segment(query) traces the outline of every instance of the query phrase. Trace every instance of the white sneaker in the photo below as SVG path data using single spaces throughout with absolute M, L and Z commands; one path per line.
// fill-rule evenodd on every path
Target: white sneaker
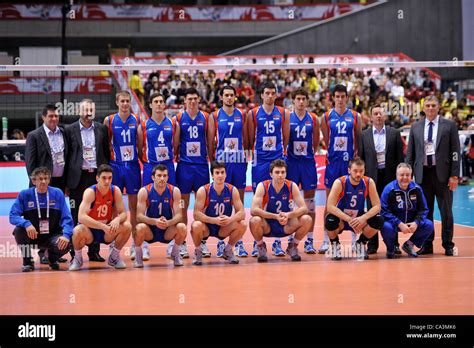
M 321 245 L 318 250 L 318 254 L 324 254 L 328 251 L 330 244 L 329 242 L 325 241 L 321 244 Z
M 170 243 L 168 243 L 166 254 L 166 258 L 171 259 L 172 259 L 172 255 L 171 257 L 173 247 L 175 243 L 175 242 L 174 238 Z
M 116 259 L 112 259 L 111 256 L 109 256 L 108 261 L 108 265 L 113 267 L 116 269 L 125 269 L 126 267 L 126 265 L 123 260 L 122 260 L 119 255 Z
M 211 257 L 211 253 L 207 246 L 207 242 L 205 241 L 201 241 L 201 248 L 203 256 L 203 258 L 209 258 Z
M 188 254 L 186 242 L 183 242 L 180 247 L 180 253 L 182 258 L 189 258 L 189 254 Z
M 83 263 L 84 262 L 80 262 L 77 258 L 74 258 L 69 267 L 69 271 L 77 271 L 82 267 Z
M 144 267 L 143 262 L 139 263 L 141 262 L 138 262 L 138 260 L 135 260 L 133 264 L 133 267 L 136 268 L 142 268 Z
M 130 258 L 133 262 L 135 260 L 136 256 L 135 249 L 135 245 L 133 245 L 129 248 L 131 248 L 130 251 Z
M 149 244 L 145 242 L 144 242 L 142 246 L 143 257 L 143 261 L 149 261 L 150 259 L 150 253 Z

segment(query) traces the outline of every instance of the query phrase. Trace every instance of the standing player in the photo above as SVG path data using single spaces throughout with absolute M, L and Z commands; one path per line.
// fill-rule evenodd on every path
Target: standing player
M 99 166 L 97 173 L 97 184 L 90 187 L 85 190 L 79 209 L 78 217 L 79 223 L 74 229 L 72 239 L 75 255 L 69 268 L 70 271 L 76 271 L 80 269 L 83 263 L 82 254 L 82 248 L 93 243 L 103 243 L 107 244 L 115 242 L 111 250 L 108 260 L 108 264 L 116 269 L 122 269 L 127 267 L 120 257 L 120 251 L 129 239 L 131 230 L 131 225 L 127 220 L 127 214 L 124 207 L 121 193 L 119 188 L 111 184 L 113 180 L 113 169 L 108 165 L 104 164 Z
M 220 91 L 220 99 L 223 105 L 221 109 L 212 113 L 209 119 L 209 139 L 210 143 L 209 147 L 211 150 L 210 154 L 212 158 L 220 162 L 224 162 L 226 174 L 225 181 L 238 189 L 241 202 L 244 202 L 244 193 L 246 186 L 246 177 L 247 163 L 244 148 L 247 148 L 247 131 L 246 118 L 242 111 L 234 107 L 236 95 L 236 91 L 234 87 L 227 85 Z M 237 257 L 247 257 L 248 255 L 243 243 L 240 239 L 235 246 Z M 221 239 L 218 243 L 218 248 L 217 257 L 222 257 L 224 252 L 225 242 Z
M 128 202 L 132 231 L 136 231 L 136 219 L 137 194 L 141 186 L 141 172 L 139 162 L 142 150 L 138 145 L 143 143 L 143 135 L 140 126 L 139 118 L 135 114 L 131 113 L 131 97 L 129 91 L 121 91 L 116 94 L 116 104 L 120 110 L 116 114 L 108 116 L 103 120 L 108 130 L 110 144 L 111 158 L 110 164 L 113 170 L 113 180 L 112 184 L 117 186 L 123 194 L 125 187 L 128 198 Z M 149 249 L 144 250 L 145 258 L 149 260 Z M 134 247 L 132 244 L 131 258 L 134 259 Z
M 143 242 L 153 243 L 158 241 L 162 243 L 168 243 L 172 240 L 175 240 L 171 255 L 174 261 L 174 266 L 183 266 L 183 261 L 179 250 L 186 237 L 186 225 L 182 222 L 182 211 L 180 207 L 181 198 L 181 194 L 178 188 L 168 183 L 168 167 L 160 163 L 152 169 L 151 175 L 153 183 L 141 188 L 138 195 L 137 217 L 138 223 L 136 232 L 133 237 L 137 246 L 134 267 L 139 268 L 143 267 L 143 259 L 142 250 L 140 247 Z
M 311 217 L 307 214 L 308 210 L 296 184 L 286 179 L 287 163 L 283 160 L 275 160 L 270 164 L 270 169 L 271 180 L 266 180 L 258 184 L 252 203 L 251 211 L 252 217 L 249 223 L 251 232 L 257 242 L 258 254 L 258 262 L 267 262 L 266 249 L 266 245 L 263 240 L 263 237 L 285 237 L 295 233 L 295 237 L 289 242 L 286 251 L 290 256 L 293 261 L 300 261 L 301 257 L 298 254 L 298 245 L 308 232 L 312 223 Z M 296 202 L 297 208 L 293 209 Z
M 203 256 L 202 251 L 202 239 L 211 236 L 222 240 L 229 237 L 228 245 L 225 246 L 222 257 L 232 264 L 239 264 L 238 259 L 234 256 L 233 248 L 242 237 L 246 230 L 245 215 L 244 207 L 237 190 L 234 186 L 225 182 L 226 176 L 226 164 L 221 162 L 213 162 L 211 165 L 211 171 L 213 180 L 212 184 L 206 184 L 197 191 L 194 209 L 194 217 L 195 221 L 192 224 L 191 231 L 195 247 L 195 257 L 193 261 L 193 265 L 201 265 Z M 235 213 L 231 214 L 234 207 Z
M 349 174 L 336 179 L 330 192 L 327 203 L 327 214 L 325 217 L 325 227 L 328 233 L 332 246 L 332 256 L 333 260 L 342 260 L 341 249 L 338 234 L 348 230 L 360 235 L 356 243 L 356 249 L 357 254 L 360 259 L 369 259 L 366 249 L 366 245 L 367 241 L 382 229 L 384 221 L 380 214 L 381 206 L 375 183 L 371 178 L 364 176 L 365 168 L 365 164 L 363 160 L 359 159 L 349 161 Z M 371 208 L 366 212 L 364 212 L 365 202 L 368 195 L 371 203 Z
M 313 246 L 313 234 L 315 219 L 315 204 L 314 199 L 317 182 L 317 175 L 316 164 L 314 156 L 318 148 L 320 133 L 319 123 L 316 115 L 306 111 L 308 106 L 309 98 L 307 90 L 303 88 L 298 88 L 293 92 L 292 97 L 294 105 L 294 110 L 290 115 L 290 132 L 287 156 L 288 171 L 287 176 L 288 180 L 292 181 L 304 191 L 304 200 L 313 223 L 304 245 L 304 251 L 309 254 L 317 253 Z
M 362 119 L 358 113 L 347 108 L 347 104 L 348 96 L 346 87 L 343 85 L 336 85 L 333 92 L 333 96 L 334 108 L 326 112 L 323 117 L 321 125 L 324 141 L 327 147 L 327 162 L 325 174 L 326 197 L 328 197 L 333 184 L 336 179 L 347 174 L 349 161 L 358 156 L 357 152 L 358 146 L 357 141 L 360 136 L 362 127 Z M 325 230 L 323 243 L 317 252 L 324 253 L 329 249 L 329 240 L 327 230 Z M 352 240 L 354 245 L 357 236 L 353 233 Z M 326 215 L 327 207 L 324 214 Z
M 181 192 L 184 204 L 183 207 L 183 221 L 187 226 L 187 212 L 189 204 L 190 194 L 192 191 L 196 192 L 202 186 L 209 183 L 210 179 L 209 175 L 208 154 L 208 114 L 199 110 L 198 107 L 200 98 L 198 91 L 194 88 L 188 88 L 185 92 L 185 111 L 177 115 L 176 129 L 174 141 L 174 147 L 175 153 L 179 155 L 178 163 L 176 171 L 176 179 L 177 185 Z M 183 242 L 180 252 L 183 258 L 189 258 L 186 246 L 186 242 Z M 211 255 L 204 241 L 202 244 L 203 257 L 210 257 Z
M 248 147 L 252 146 L 254 157 L 252 169 L 252 187 L 255 193 L 258 183 L 271 179 L 270 174 L 270 165 L 274 160 L 283 158 L 284 150 L 287 147 L 289 134 L 289 112 L 281 107 L 275 106 L 275 101 L 277 97 L 277 90 L 274 84 L 270 82 L 266 82 L 262 88 L 261 97 L 263 102 L 262 105 L 251 110 L 247 114 L 247 122 L 248 126 L 249 142 Z M 281 241 L 277 238 L 272 245 L 272 251 L 277 256 L 284 256 L 285 254 L 281 247 Z M 255 241 L 252 256 L 256 257 L 258 255 L 257 244 Z

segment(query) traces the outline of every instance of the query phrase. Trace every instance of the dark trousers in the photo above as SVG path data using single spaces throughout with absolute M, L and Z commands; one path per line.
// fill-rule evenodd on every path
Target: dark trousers
M 438 179 L 435 166 L 430 168 L 426 167 L 423 168 L 423 178 L 421 186 L 424 192 L 429 211 L 427 216 L 429 220 L 433 221 L 434 209 L 434 200 L 436 198 L 440 212 L 442 225 L 442 245 L 445 249 L 454 247 L 453 238 L 453 226 L 454 224 L 452 211 L 453 197 L 453 193 L 449 188 L 447 182 L 440 182 Z M 432 247 L 435 233 L 433 228 L 433 232 L 423 245 L 427 247 Z
M 62 250 L 57 247 L 58 238 L 62 236 L 61 234 L 39 234 L 36 239 L 31 239 L 28 235 L 26 229 L 21 227 L 15 227 L 13 234 L 15 238 L 17 244 L 20 248 L 22 254 L 23 260 L 23 265 L 31 264 L 32 260 L 31 247 L 36 246 L 41 249 L 48 251 L 48 256 L 50 264 L 54 263 L 61 257 L 66 254 L 69 250 L 69 246 Z
M 78 215 L 79 207 L 82 201 L 83 195 L 85 189 L 97 183 L 96 178 L 97 171 L 90 172 L 86 170 L 82 170 L 80 180 L 78 186 L 74 189 L 70 189 L 69 196 L 72 217 L 75 225 L 79 224 L 78 223 Z M 94 243 L 88 247 L 88 254 L 98 253 L 100 249 L 100 244 Z M 71 255 L 74 256 L 74 251 L 72 247 Z
M 388 184 L 385 173 L 385 169 L 378 169 L 377 173 L 377 177 L 376 186 L 379 197 L 381 197 L 383 191 L 386 185 Z M 368 245 L 368 249 L 372 249 L 376 251 L 378 250 L 379 246 L 379 233 L 376 233 L 373 237 L 369 239 Z M 399 246 L 398 239 L 398 234 L 396 234 L 395 237 L 394 244 L 395 246 Z M 368 209 L 372 208 L 371 207 L 370 201 L 369 199 L 367 203 Z

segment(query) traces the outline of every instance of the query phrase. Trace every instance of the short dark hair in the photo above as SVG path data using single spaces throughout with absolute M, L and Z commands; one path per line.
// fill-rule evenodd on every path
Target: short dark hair
M 271 82 L 268 81 L 264 83 L 261 88 L 261 94 L 263 94 L 265 89 L 272 89 L 276 91 L 277 91 L 277 89 L 275 85 Z
M 46 104 L 43 108 L 42 112 L 42 116 L 46 116 L 48 113 L 48 111 L 55 111 L 59 108 L 55 107 L 57 106 L 53 104 Z
M 306 88 L 301 87 L 299 88 L 298 88 L 292 92 L 292 99 L 295 99 L 297 95 L 302 95 L 309 99 L 309 94 Z
M 287 165 L 285 161 L 281 159 L 277 159 L 273 161 L 272 161 L 270 165 L 270 173 L 272 173 L 274 168 L 277 167 L 284 167 L 286 171 L 287 169 Z
M 200 95 L 196 88 L 190 87 L 192 88 L 187 88 L 184 93 L 184 97 L 186 98 L 189 94 L 196 94 L 199 98 L 200 96 Z
M 110 165 L 106 164 L 103 164 L 99 166 L 97 170 L 97 175 L 99 178 L 101 174 L 105 172 L 108 172 L 113 173 L 112 167 Z
M 337 84 L 334 89 L 332 95 L 334 97 L 336 92 L 342 92 L 346 94 L 347 97 L 348 93 L 347 90 L 346 86 L 345 86 L 341 84 Z
M 236 93 L 237 95 L 236 90 L 233 86 L 230 85 L 226 85 L 220 90 L 219 95 L 222 96 L 223 96 L 224 90 L 231 90 L 235 93 L 233 94 L 236 95 Z
M 154 176 L 157 170 L 158 171 L 165 171 L 169 172 L 167 166 L 162 164 L 157 164 L 159 165 L 154 166 L 152 170 L 152 176 Z
M 217 169 L 223 168 L 226 169 L 226 166 L 224 162 L 217 161 L 213 161 L 211 164 L 211 169 L 210 167 L 211 173 L 211 175 L 214 174 L 214 170 Z
M 350 168 L 354 165 L 360 166 L 364 166 L 365 168 L 365 161 L 360 158 L 354 158 L 356 159 L 352 159 L 349 163 L 348 167 Z
M 149 101 L 151 104 L 153 100 L 158 97 L 162 97 L 163 101 L 165 101 L 165 96 L 164 98 L 163 94 L 156 92 L 158 93 L 153 93 L 151 96 L 150 94 Z
M 370 105 L 369 111 L 369 115 L 371 115 L 374 108 L 382 108 L 383 111 L 383 108 L 381 104 L 377 103 L 375 104 L 371 106 Z
M 51 171 L 46 167 L 36 167 L 32 172 L 30 178 L 33 179 L 37 176 L 41 174 L 43 174 L 49 177 L 51 177 Z

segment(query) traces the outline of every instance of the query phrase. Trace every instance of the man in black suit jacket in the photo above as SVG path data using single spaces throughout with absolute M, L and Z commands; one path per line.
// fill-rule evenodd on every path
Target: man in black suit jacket
M 78 223 L 78 212 L 85 189 L 97 183 L 96 179 L 97 169 L 101 164 L 108 164 L 110 159 L 107 129 L 103 124 L 93 121 L 95 114 L 95 105 L 93 101 L 89 99 L 85 99 L 80 102 L 79 111 L 80 119 L 76 122 L 68 126 L 65 131 L 69 149 L 67 163 L 68 167 L 66 181 L 69 192 L 69 196 L 72 215 L 75 225 Z M 89 247 L 88 255 L 90 261 L 95 261 L 104 262 L 105 260 L 99 254 L 100 244 L 94 244 Z
M 40 167 L 47 167 L 52 173 L 50 185 L 59 188 L 65 193 L 66 160 L 68 153 L 68 148 L 64 133 L 64 129 L 58 126 L 59 118 L 57 107 L 52 104 L 47 104 L 43 109 L 42 113 L 43 125 L 28 134 L 25 147 L 25 158 L 27 174 L 30 178 L 34 169 Z M 45 249 L 40 249 L 39 254 L 41 264 L 49 264 L 48 257 L 44 254 Z M 60 257 L 59 262 L 66 262 L 66 259 Z M 30 187 L 33 186 L 30 179 Z
M 59 117 L 56 106 L 52 104 L 48 104 L 43 109 L 42 113 L 43 125 L 28 134 L 26 141 L 25 152 L 25 159 L 28 176 L 30 177 L 34 169 L 40 167 L 45 167 L 49 169 L 52 174 L 50 186 L 59 187 L 64 193 L 65 189 L 66 160 L 68 153 L 68 149 L 63 128 L 58 127 Z
M 381 105 L 377 104 L 371 107 L 370 114 L 372 126 L 363 131 L 358 143 L 359 149 L 359 157 L 365 161 L 365 175 L 371 177 L 375 182 L 379 196 L 381 196 L 383 190 L 387 184 L 396 179 L 396 169 L 399 163 L 404 162 L 403 149 L 403 143 L 399 131 L 389 126 L 385 126 L 386 115 L 385 111 Z M 371 254 L 376 254 L 379 244 L 379 238 L 378 233 L 369 240 L 367 253 Z M 401 254 L 397 238 L 395 245 L 395 254 Z M 368 203 L 370 208 L 370 201 Z
M 439 206 L 442 224 L 442 245 L 445 250 L 445 255 L 450 256 L 454 255 L 453 230 L 454 223 L 452 211 L 453 191 L 457 188 L 460 169 L 460 145 L 457 126 L 453 121 L 442 118 L 437 114 L 440 108 L 438 99 L 434 96 L 429 96 L 425 100 L 423 108 L 426 117 L 413 124 L 410 130 L 406 161 L 413 167 L 416 182 L 420 184 L 425 194 L 429 210 L 428 217 L 433 222 L 434 202 L 435 196 Z M 434 231 L 417 253 L 422 254 L 433 254 Z

